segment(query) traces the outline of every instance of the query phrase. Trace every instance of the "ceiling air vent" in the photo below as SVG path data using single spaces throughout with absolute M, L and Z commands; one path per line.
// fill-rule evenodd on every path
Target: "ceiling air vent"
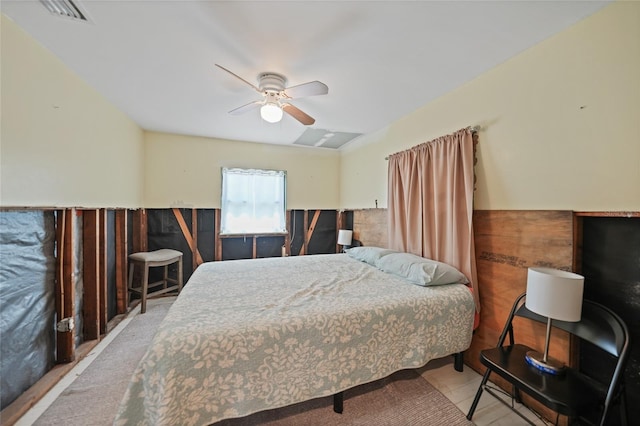
M 75 20 L 87 22 L 89 21 L 87 13 L 79 5 L 77 1 L 73 2 L 70 0 L 40 0 L 41 3 L 54 15 Z
M 303 134 L 294 142 L 294 144 L 301 145 L 337 149 L 353 139 L 362 135 L 359 133 L 338 132 L 320 129 L 307 128 Z

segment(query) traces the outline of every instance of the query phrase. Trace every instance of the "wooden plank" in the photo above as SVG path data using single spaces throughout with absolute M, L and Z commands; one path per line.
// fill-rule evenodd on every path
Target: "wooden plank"
M 181 229 L 183 235 L 192 253 L 193 258 L 196 260 L 196 267 L 204 262 L 198 249 L 194 238 L 191 233 L 187 224 L 179 208 L 171 208 L 174 214 Z
M 85 341 L 99 339 L 100 335 L 100 291 L 99 287 L 100 283 L 99 277 L 100 263 L 99 257 L 100 251 L 99 243 L 100 239 L 99 234 L 99 219 L 98 210 L 82 210 L 83 230 L 83 311 L 83 336 Z
M 343 223 L 345 222 L 344 217 L 346 213 L 343 211 L 337 211 L 336 218 L 336 253 L 340 253 L 342 250 L 341 251 L 341 246 L 337 243 L 338 239 L 339 231 L 341 229 L 343 229 Z
M 303 242 L 299 255 L 305 255 L 308 251 L 308 210 L 304 210 L 303 215 Z
M 128 264 L 128 250 L 127 211 L 120 209 L 115 211 L 115 253 L 116 275 L 115 279 L 116 293 L 116 313 L 121 314 L 127 312 L 128 306 L 127 274 Z
M 222 241 L 220 237 L 221 217 L 221 213 L 220 209 L 214 209 L 215 224 L 215 228 L 214 233 L 215 237 L 214 246 L 214 257 L 215 261 L 222 261 Z
M 102 335 L 106 334 L 107 330 L 108 316 L 108 281 L 107 266 L 108 262 L 107 258 L 108 248 L 108 241 L 107 234 L 108 230 L 107 221 L 107 209 L 100 209 L 99 214 L 99 281 L 100 303 L 99 307 L 100 333 Z
M 197 209 L 193 208 L 192 211 L 192 231 L 191 233 L 196 251 L 199 255 L 198 242 L 198 214 Z M 199 264 L 197 256 L 192 256 L 192 270 L 195 270 L 199 265 L 203 263 L 202 257 L 199 258 Z
M 606 212 L 575 212 L 575 216 L 596 217 L 624 217 L 629 218 L 636 217 L 640 217 L 640 211 L 608 211 Z
M 291 226 L 291 215 L 292 213 L 289 209 L 286 213 L 286 228 L 287 232 L 285 236 L 284 245 L 285 249 L 283 255 L 285 256 L 290 256 L 291 238 L 292 233 Z
M 74 256 L 75 246 L 74 242 L 75 232 L 75 209 L 58 210 L 57 218 L 57 272 L 56 295 L 56 313 L 58 322 L 64 319 L 74 317 L 75 309 L 75 282 L 74 275 L 75 263 Z M 56 330 L 56 359 L 57 363 L 67 363 L 75 360 L 75 327 L 67 331 L 60 331 Z
M 145 209 L 138 209 L 133 211 L 132 218 L 132 231 L 131 252 L 134 253 L 148 251 L 148 241 L 147 234 L 148 236 L 147 223 L 147 214 Z
M 309 221 L 308 210 L 304 210 L 304 227 L 303 225 L 304 232 L 304 241 L 300 251 L 299 255 L 303 255 L 308 253 L 308 244 L 312 236 L 317 222 L 321 212 L 321 210 L 315 210 L 310 226 Z
M 474 334 L 471 346 L 465 353 L 466 364 L 482 374 L 485 369 L 479 361 L 479 353 L 483 349 L 495 346 L 513 303 L 517 297 L 526 290 L 527 267 L 542 266 L 570 270 L 573 264 L 573 213 L 569 211 L 474 211 L 474 230 L 481 310 L 480 323 Z M 544 348 L 545 328 L 543 324 L 533 324 L 527 320 L 518 319 L 513 321 L 516 338 L 519 342 L 541 350 Z M 567 334 L 553 329 L 549 355 L 564 362 L 570 362 L 569 340 Z M 555 418 L 555 413 L 532 401 L 531 403 L 537 410 L 548 418 Z M 508 389 L 508 385 L 497 377 L 492 377 L 492 381 Z
M 307 237 L 307 241 L 308 243 L 311 239 L 317 223 L 320 215 L 321 214 L 321 210 L 315 210 L 314 213 L 308 232 Z
M 386 207 L 378 209 L 362 209 L 353 211 L 353 220 L 354 238 L 361 242 L 365 246 L 388 247 L 388 216 Z
M 252 238 L 252 259 L 256 259 L 257 255 L 257 239 L 256 235 L 253 235 Z

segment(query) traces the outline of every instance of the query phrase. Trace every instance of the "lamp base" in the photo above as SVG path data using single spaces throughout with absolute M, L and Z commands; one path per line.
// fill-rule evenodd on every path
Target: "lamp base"
M 525 359 L 528 364 L 541 371 L 548 374 L 555 375 L 559 375 L 563 374 L 565 368 L 564 364 L 554 359 L 548 358 L 546 362 L 544 360 L 544 356 L 542 353 L 535 351 L 528 351 L 526 354 Z

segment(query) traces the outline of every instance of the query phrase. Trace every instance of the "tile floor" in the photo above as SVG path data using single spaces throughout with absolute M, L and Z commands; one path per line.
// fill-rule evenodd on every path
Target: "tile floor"
M 482 378 L 483 377 L 465 364 L 463 372 L 456 372 L 453 367 L 453 357 L 447 357 L 431 361 L 419 371 L 430 383 L 455 404 L 465 415 L 469 410 Z M 481 426 L 491 425 L 496 426 L 505 426 L 528 425 L 525 421 L 503 404 L 484 391 L 472 419 L 474 425 Z M 516 409 L 537 425 L 543 426 L 552 424 L 539 419 L 535 414 L 520 404 L 516 404 Z M 510 402 L 510 398 L 505 395 L 505 401 Z

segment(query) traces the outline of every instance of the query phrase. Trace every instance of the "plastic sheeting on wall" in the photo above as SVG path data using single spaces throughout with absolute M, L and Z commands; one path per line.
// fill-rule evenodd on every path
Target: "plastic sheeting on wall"
M 55 255 L 55 220 L 53 211 L 10 211 L 0 213 L 0 397 L 0 408 L 4 408 L 8 405 L 52 368 L 55 358 Z

